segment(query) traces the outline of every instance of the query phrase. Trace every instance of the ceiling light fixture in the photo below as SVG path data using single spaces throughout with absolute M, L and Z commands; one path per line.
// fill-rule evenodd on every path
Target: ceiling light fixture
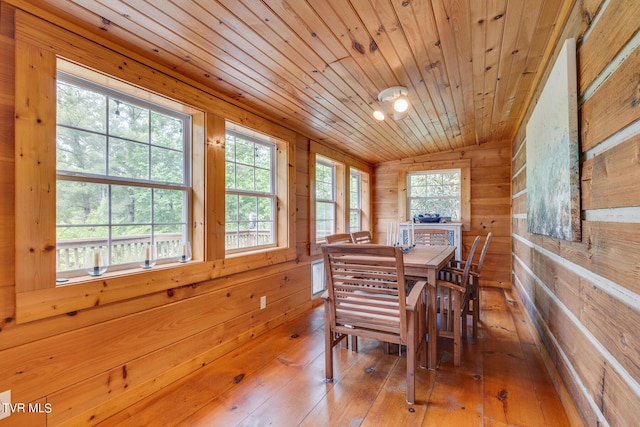
M 406 87 L 400 86 L 395 86 L 382 90 L 378 95 L 378 101 L 382 103 L 382 108 L 373 112 L 373 117 L 377 120 L 381 121 L 385 119 L 385 110 L 387 111 L 389 116 L 393 117 L 394 120 L 399 120 L 406 117 L 409 105 L 409 102 L 407 97 L 408 91 Z

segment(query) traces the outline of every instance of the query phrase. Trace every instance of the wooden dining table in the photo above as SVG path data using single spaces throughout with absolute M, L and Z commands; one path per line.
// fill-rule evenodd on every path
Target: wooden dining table
M 414 246 L 408 252 L 403 255 L 403 260 L 405 276 L 426 279 L 428 287 L 428 301 L 427 316 L 428 342 L 427 346 L 428 350 L 427 367 L 432 370 L 436 368 L 437 334 L 436 283 L 437 273 L 453 259 L 456 248 L 455 246 Z

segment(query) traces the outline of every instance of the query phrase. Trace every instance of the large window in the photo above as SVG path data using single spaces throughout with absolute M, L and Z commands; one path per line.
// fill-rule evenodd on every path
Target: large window
M 350 232 L 358 231 L 362 230 L 362 175 L 360 171 L 352 169 L 350 172 L 350 184 L 349 188 L 350 194 L 350 210 L 349 214 Z
M 318 156 L 316 162 L 316 175 L 315 179 L 316 191 L 316 239 L 321 240 L 327 236 L 336 232 L 336 167 L 330 160 Z
M 276 168 L 276 148 L 275 144 L 235 132 L 228 131 L 226 135 L 225 151 L 226 167 L 225 228 L 225 249 L 229 251 L 274 245 L 276 237 Z
M 408 206 L 409 219 L 421 214 L 439 214 L 443 217 L 446 217 L 453 221 L 460 221 L 461 217 L 461 173 L 460 169 L 450 170 L 418 171 L 407 174 Z
M 310 211 L 309 254 L 314 255 L 319 255 L 326 236 L 335 233 L 346 233 L 359 230 L 371 230 L 369 177 L 371 172 L 370 166 L 316 142 L 311 140 L 310 147 L 309 165 L 310 177 Z
M 139 265 L 146 260 L 162 262 L 175 261 L 191 250 L 190 222 L 191 168 L 190 162 L 191 126 L 190 116 L 148 102 L 60 71 L 57 80 L 56 177 L 56 236 L 58 277 L 69 277 L 84 274 L 87 266 L 97 263 L 115 270 Z

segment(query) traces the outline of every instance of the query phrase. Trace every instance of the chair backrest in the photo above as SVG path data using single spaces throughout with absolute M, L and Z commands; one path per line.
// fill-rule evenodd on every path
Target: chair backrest
M 336 234 L 328 235 L 325 237 L 326 241 L 329 244 L 344 243 L 353 243 L 351 235 L 347 233 L 338 233 Z
M 489 232 L 486 237 L 482 251 L 477 265 L 476 272 L 479 275 L 482 269 L 483 263 L 488 250 L 488 247 L 492 237 L 492 233 L 490 232 Z
M 429 245 L 444 246 L 448 245 L 448 230 L 444 229 L 418 228 L 413 230 L 413 241 L 415 245 Z
M 327 313 L 332 330 L 351 335 L 356 335 L 394 343 L 405 344 L 407 339 L 406 308 L 406 296 L 402 248 L 372 244 L 336 244 L 322 246 L 327 283 L 329 308 Z
M 370 231 L 358 231 L 351 233 L 351 238 L 353 242 L 357 244 L 372 243 L 372 236 Z
M 469 276 L 472 266 L 472 262 L 480 240 L 480 236 L 476 236 L 473 243 L 468 255 L 467 260 L 464 267 L 463 273 L 460 285 L 467 287 Z

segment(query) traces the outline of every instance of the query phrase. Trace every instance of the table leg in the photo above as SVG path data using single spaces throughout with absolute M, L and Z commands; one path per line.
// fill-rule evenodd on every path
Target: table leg
M 436 370 L 436 354 L 437 332 L 436 323 L 437 319 L 436 306 L 436 279 L 437 273 L 435 269 L 428 269 L 428 296 L 429 300 L 428 307 L 428 317 L 427 321 L 428 325 L 428 359 L 427 361 L 428 369 L 432 370 Z

